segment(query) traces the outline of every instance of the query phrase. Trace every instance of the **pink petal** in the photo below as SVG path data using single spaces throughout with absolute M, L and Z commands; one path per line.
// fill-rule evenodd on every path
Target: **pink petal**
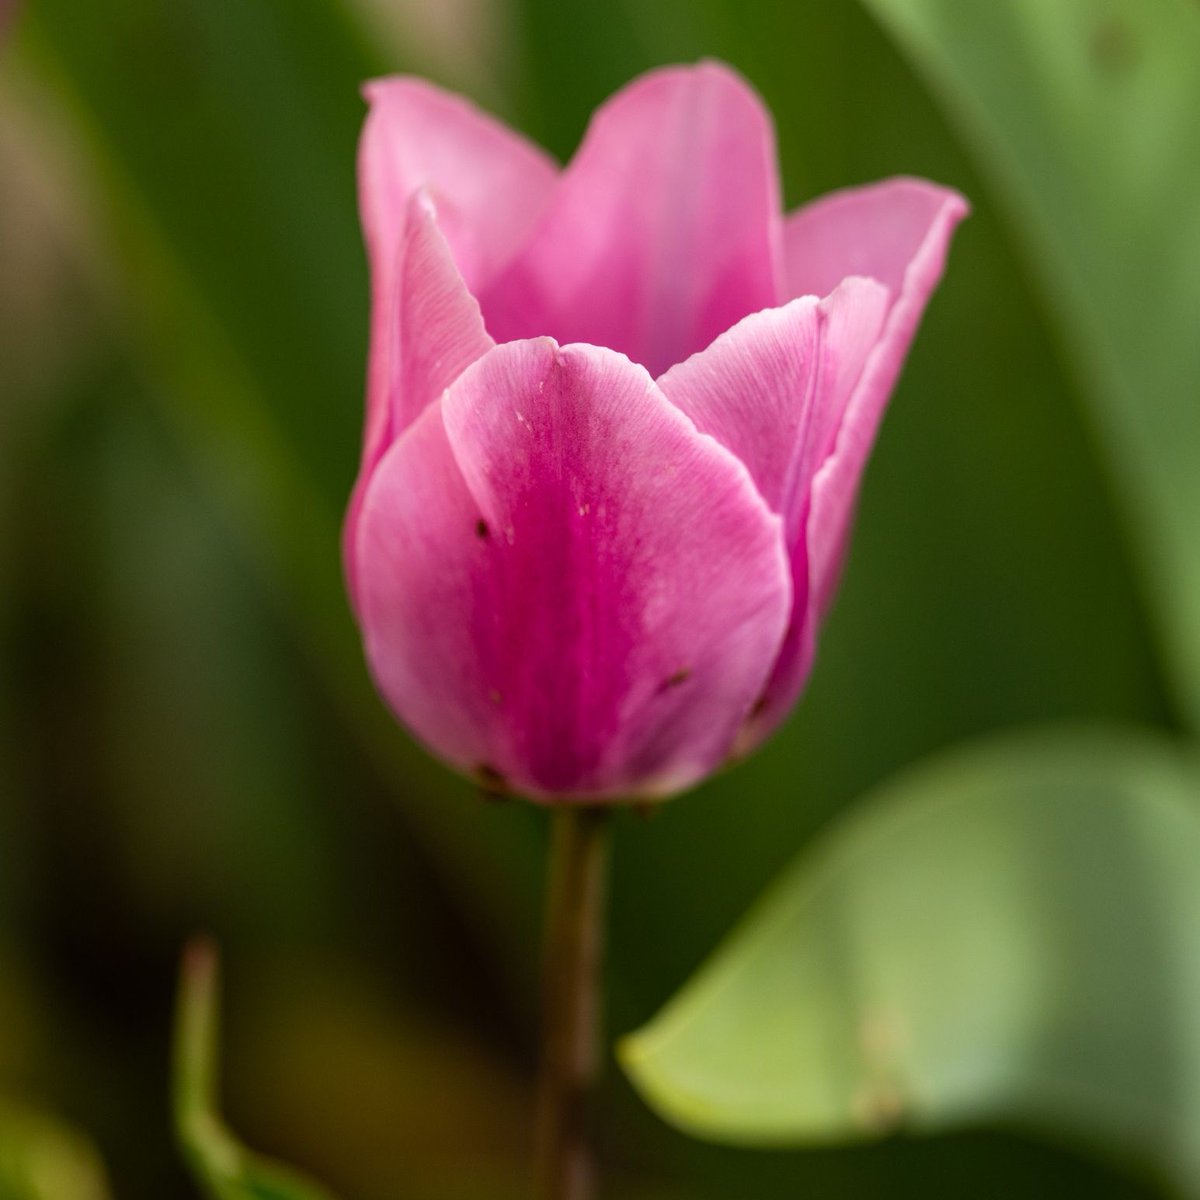
M 388 269 L 400 239 L 408 199 L 423 186 L 430 192 L 457 264 L 472 292 L 484 286 L 512 257 L 540 215 L 559 175 L 554 162 L 540 149 L 464 99 L 415 78 L 393 77 L 370 82 L 363 91 L 371 106 L 360 143 L 359 166 L 360 208 L 373 268 Z
M 716 339 L 711 346 L 668 371 L 657 382 L 670 400 L 690 417 L 700 430 L 715 437 L 745 464 L 770 508 L 784 516 L 787 529 L 797 531 L 813 475 L 830 450 L 850 393 L 881 330 L 888 303 L 888 290 L 875 280 L 852 277 L 823 300 L 808 296 L 753 314 Z
M 462 768 L 536 796 L 615 798 L 667 794 L 694 783 L 722 762 L 775 661 L 790 607 L 788 571 L 778 518 L 768 512 L 743 465 L 671 406 L 644 370 L 611 350 L 541 340 L 500 345 L 478 362 L 390 448 L 369 486 L 359 527 L 362 619 L 370 664 L 382 692 L 401 718 L 436 752 Z
M 499 341 L 548 334 L 562 342 L 583 341 L 620 350 L 656 374 L 702 348 L 741 317 L 778 302 L 780 203 L 772 126 L 759 98 L 740 77 L 716 63 L 651 71 L 599 108 L 547 211 L 523 251 L 493 287 L 480 294 L 488 328 Z
M 407 247 L 410 215 L 428 212 L 428 205 L 413 209 L 413 196 L 424 190 L 435 210 L 452 265 L 430 267 L 443 291 L 452 290 L 448 276 L 455 266 L 464 279 L 457 287 L 476 289 L 488 282 L 511 258 L 543 208 L 557 179 L 557 167 L 538 149 L 462 99 L 415 79 L 399 77 L 372 82 L 363 90 L 371 106 L 359 145 L 359 200 L 371 273 L 371 329 L 364 463 L 370 462 L 430 397 L 393 397 L 403 348 L 399 343 L 402 309 L 414 286 L 419 286 Z M 403 336 L 410 352 L 426 334 L 423 329 Z M 426 247 L 417 254 L 428 260 L 442 250 Z M 388 406 L 398 408 L 402 419 L 393 427 Z M 433 235 L 424 229 L 418 236 L 428 242 Z
M 665 374 L 658 383 L 669 399 L 690 416 L 701 431 L 709 433 L 745 462 L 767 504 L 783 518 L 793 580 L 793 609 L 781 653 L 754 716 L 755 726 L 772 727 L 790 708 L 805 683 L 815 646 L 816 621 L 809 609 L 809 548 L 806 530 L 813 479 L 833 449 L 850 397 L 880 336 L 889 301 L 888 290 L 874 279 L 850 278 L 822 301 L 810 296 L 746 318 L 703 351 Z
M 970 209 L 963 197 L 954 191 L 916 179 L 897 179 L 828 195 L 789 217 L 784 231 L 788 287 L 793 294 L 825 292 L 848 274 L 869 275 L 888 286 L 893 300 L 881 335 L 846 411 L 836 446 L 815 479 L 808 535 L 812 593 L 818 615 L 825 613 L 836 589 L 860 478 L 883 412 L 927 302 L 942 275 L 950 238 Z
M 738 424 L 736 408 L 718 403 L 696 386 L 708 355 L 698 355 L 687 376 L 659 380 L 666 393 L 746 461 L 769 503 L 785 515 L 796 601 L 778 663 L 739 741 L 738 750 L 750 750 L 784 719 L 808 678 L 816 650 L 816 633 L 838 583 L 860 479 L 884 411 L 927 300 L 941 278 L 949 240 L 968 208 L 960 194 L 922 181 L 901 179 L 834 194 L 788 217 L 784 232 L 787 294 L 806 298 L 744 322 L 721 352 L 729 386 L 758 397 L 750 406 L 757 424 Z M 795 448 L 791 460 L 769 443 L 764 394 L 782 395 L 788 356 L 761 334 L 773 334 L 779 344 L 791 337 L 793 362 L 803 358 L 814 344 L 810 312 L 827 314 L 818 342 L 825 356 L 833 352 L 834 376 L 825 366 L 793 391 L 803 415 L 780 416 L 780 436 Z M 869 276 L 888 289 L 869 292 L 855 276 Z M 813 295 L 828 295 L 815 309 Z M 759 383 L 749 384 L 756 371 L 763 374 Z
M 911 263 L 920 255 L 940 246 L 943 253 L 955 226 L 968 212 L 968 204 L 957 192 L 922 180 L 903 177 L 829 193 L 786 217 L 783 236 L 785 295 L 827 295 L 848 275 L 870 276 L 887 285 L 895 300 L 902 295 Z M 925 294 L 938 281 L 935 273 Z
M 494 345 L 484 329 L 478 304 L 466 289 L 439 228 L 432 203 L 422 188 L 406 203 L 402 237 L 398 250 L 387 326 L 373 331 L 363 458 L 344 527 L 344 553 L 350 599 L 356 606 L 355 528 L 364 491 L 372 470 L 390 443 L 473 362 Z

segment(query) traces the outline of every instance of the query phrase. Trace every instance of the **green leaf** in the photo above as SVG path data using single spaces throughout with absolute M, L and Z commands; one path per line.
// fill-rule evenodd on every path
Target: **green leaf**
M 1132 735 L 1069 733 L 1018 737 L 941 759 L 888 786 L 805 855 L 715 957 L 650 1024 L 624 1041 L 619 1052 L 630 1077 L 661 1116 L 701 1137 L 749 1144 L 820 1143 L 860 1139 L 900 1127 L 934 1132 L 983 1120 L 1006 1120 L 1089 1139 L 1158 1163 L 1196 1191 L 1200 1186 L 1200 915 L 1200 773 L 1170 747 Z
M 183 961 L 175 1034 L 173 1095 L 176 1132 L 196 1178 L 213 1200 L 333 1200 L 329 1192 L 287 1167 L 243 1148 L 226 1128 L 217 1110 L 217 1100 L 218 962 L 214 946 L 200 940 L 189 947 Z
M 1200 107 L 1200 9 L 1182 0 L 863 0 L 936 89 L 1008 205 L 1048 299 L 1051 317 L 1066 341 L 1124 500 L 1179 699 L 1193 725 L 1200 725 L 1200 490 L 1195 449 L 1200 442 L 1200 343 L 1195 318 L 1200 309 L 1200 161 L 1194 124 Z
M 26 1107 L 0 1101 L 0 1200 L 109 1200 L 110 1193 L 104 1169 L 91 1143 L 80 1133 L 53 1117 Z

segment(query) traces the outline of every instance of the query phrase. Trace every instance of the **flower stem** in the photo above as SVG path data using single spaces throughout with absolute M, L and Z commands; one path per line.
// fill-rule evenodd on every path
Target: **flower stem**
M 536 1156 L 537 1194 L 541 1200 L 588 1200 L 593 1194 L 593 1168 L 587 1128 L 588 1096 L 599 1066 L 598 1036 L 609 842 L 609 813 L 605 807 L 564 805 L 553 811 L 553 828 L 546 903 L 541 1059 L 538 1100 Z

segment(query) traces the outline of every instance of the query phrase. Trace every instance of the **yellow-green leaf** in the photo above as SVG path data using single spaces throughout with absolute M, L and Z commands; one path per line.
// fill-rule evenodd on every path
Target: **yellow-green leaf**
M 54 1117 L 23 1105 L 0 1100 L 0 1200 L 109 1200 L 110 1194 L 103 1165 L 89 1140 L 81 1133 Z
M 1157 1162 L 1194 1191 L 1200 1191 L 1200 806 L 1200 771 L 1170 747 L 1129 734 L 1027 735 L 942 759 L 884 788 L 802 859 L 712 960 L 652 1022 L 622 1043 L 623 1064 L 645 1097 L 665 1118 L 702 1137 L 750 1144 L 823 1143 L 860 1139 L 898 1128 L 938 1130 L 1000 1119 L 1079 1137 Z

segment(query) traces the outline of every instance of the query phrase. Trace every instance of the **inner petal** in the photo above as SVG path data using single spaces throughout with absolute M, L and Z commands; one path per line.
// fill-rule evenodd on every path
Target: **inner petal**
M 524 249 L 480 298 L 488 330 L 500 342 L 549 334 L 561 343 L 585 342 L 621 351 L 656 375 L 702 348 L 745 315 L 775 304 L 780 293 L 781 212 L 773 128 L 760 100 L 741 78 L 718 63 L 654 71 L 623 90 L 596 113 L 582 144 Z

